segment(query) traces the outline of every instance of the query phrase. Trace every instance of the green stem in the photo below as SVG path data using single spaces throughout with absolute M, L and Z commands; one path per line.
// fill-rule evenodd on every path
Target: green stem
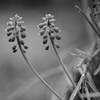
M 41 81 L 51 92 L 61 100 L 63 100 L 63 98 L 52 89 L 44 80 L 38 73 L 31 64 L 28 60 L 23 51 L 19 40 L 19 39 L 18 35 L 16 38 L 17 38 L 18 45 L 22 55 L 24 58 L 26 62 L 31 69 L 35 74 Z

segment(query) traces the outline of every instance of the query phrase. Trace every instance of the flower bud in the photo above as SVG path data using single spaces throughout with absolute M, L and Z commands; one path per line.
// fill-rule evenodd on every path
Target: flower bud
M 44 17 L 41 19 L 45 21 L 46 19 L 46 17 Z
M 46 30 L 47 26 L 45 26 L 44 25 L 43 30 Z
M 25 49 L 28 49 L 28 46 L 24 46 Z
M 12 38 L 8 38 L 10 39 L 7 41 L 12 42 Z
M 61 40 L 61 37 L 60 36 L 56 36 L 54 37 L 58 40 Z
M 20 44 L 23 45 L 25 44 L 23 40 L 20 40 Z
M 16 48 L 14 51 L 13 49 L 13 53 L 17 52 Z
M 55 15 L 47 14 L 46 13 L 46 18 L 53 18 L 54 16 Z
M 38 34 L 41 36 L 43 36 L 45 32 L 45 30 L 41 30 Z
M 14 45 L 12 48 L 13 51 L 16 50 L 17 45 Z
M 56 20 L 54 19 L 50 19 L 49 22 L 52 23 Z
M 61 47 L 57 44 L 55 44 L 56 48 L 60 48 Z
M 8 31 L 7 36 L 9 36 L 13 33 L 11 32 L 9 32 Z
M 37 27 L 41 29 L 42 28 L 45 26 L 45 23 L 40 23 Z
M 21 26 L 21 30 L 20 31 L 22 32 L 27 30 L 28 29 L 24 26 Z
M 54 30 L 52 29 L 49 30 L 51 31 L 49 32 L 54 33 Z
M 54 23 L 50 23 L 51 27 L 55 27 L 55 24 Z
M 49 46 L 47 46 L 46 45 L 45 50 L 49 50 Z
M 10 37 L 8 41 L 10 42 L 14 42 L 15 41 L 15 37 L 11 37 L 11 39 Z
M 57 33 L 61 32 L 59 31 L 61 30 L 57 27 L 54 27 L 53 30 Z
M 14 22 L 10 21 L 6 23 L 8 24 L 6 25 L 10 26 L 14 25 Z
M 26 53 L 25 49 L 24 51 L 23 49 L 23 53 Z
M 17 13 L 15 16 L 15 19 L 20 20 L 23 18 L 21 17 L 20 17 Z
M 20 37 L 24 39 L 25 37 L 26 39 L 26 34 L 25 33 L 21 33 L 21 36 Z
M 14 18 L 9 18 L 9 20 L 14 21 Z
M 48 41 L 48 39 L 44 39 L 43 42 L 43 44 L 46 44 Z
M 9 32 L 14 30 L 14 26 L 9 26 L 11 27 L 7 27 L 7 29 L 5 31 Z
M 19 21 L 18 23 L 17 21 L 17 25 L 20 27 L 23 27 L 21 26 L 25 23 L 23 21 Z
M 50 38 L 52 39 L 56 39 L 55 38 L 54 34 L 50 34 Z
M 48 37 L 49 36 L 45 35 L 44 34 L 43 39 L 47 39 Z
M 12 37 L 12 42 L 14 42 L 15 41 L 15 37 Z

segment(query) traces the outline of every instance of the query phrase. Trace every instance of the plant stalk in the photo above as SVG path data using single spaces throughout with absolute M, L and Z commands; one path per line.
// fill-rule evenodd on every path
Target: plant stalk
M 44 80 L 38 73 L 31 64 L 28 60 L 22 49 L 19 39 L 18 35 L 16 38 L 17 38 L 18 45 L 22 55 L 24 58 L 26 62 L 31 69 L 35 74 L 41 81 L 51 92 L 61 100 L 63 100 L 63 98 L 50 87 Z
M 54 41 L 50 36 L 51 35 L 49 35 L 52 46 L 53 46 L 54 52 L 55 52 L 58 59 L 65 73 L 74 87 L 75 89 L 76 85 L 75 82 L 74 82 L 69 73 L 65 66 L 65 65 L 59 55 L 55 47 Z M 82 100 L 83 100 L 83 97 L 79 91 L 78 90 L 78 94 Z

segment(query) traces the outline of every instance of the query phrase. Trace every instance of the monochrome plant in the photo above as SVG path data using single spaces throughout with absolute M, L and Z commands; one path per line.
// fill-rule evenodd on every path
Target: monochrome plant
M 90 25 L 94 32 L 96 37 L 96 39 L 92 48 L 89 53 L 87 53 L 76 48 L 77 47 L 72 47 L 72 48 L 74 52 L 70 52 L 67 54 L 71 54 L 71 55 L 79 58 L 81 60 L 75 65 L 80 75 L 79 79 L 78 81 L 74 80 L 78 78 L 77 74 L 75 77 L 77 77 L 74 79 L 71 75 L 67 69 L 67 68 L 60 56 L 57 50 L 58 49 L 60 48 L 60 45 L 55 42 L 55 40 L 61 40 L 61 37 L 57 34 L 61 32 L 61 30 L 57 27 L 56 27 L 54 23 L 55 19 L 54 20 L 54 15 L 50 14 L 46 14 L 42 19 L 44 22 L 39 24 L 38 27 L 40 30 L 41 31 L 37 34 L 43 37 L 43 42 L 42 40 L 43 45 L 46 45 L 45 48 L 46 51 L 50 49 L 50 46 L 52 46 L 56 55 L 63 70 L 64 75 L 66 75 L 70 81 L 72 85 L 72 87 L 68 90 L 66 90 L 64 94 L 68 95 L 64 97 L 67 97 L 65 98 L 62 97 L 50 87 L 38 73 L 31 64 L 27 58 L 25 54 L 26 53 L 26 49 L 28 49 L 28 45 L 27 47 L 24 41 L 25 37 L 26 39 L 26 35 L 25 33 L 27 29 L 24 25 L 24 22 L 20 20 L 23 18 L 21 17 L 17 14 L 13 17 L 8 19 L 11 21 L 7 22 L 7 30 L 6 28 L 7 35 L 9 38 L 9 42 L 16 42 L 13 46 L 12 48 L 13 52 L 14 53 L 18 51 L 18 48 L 21 52 L 23 57 L 28 65 L 35 74 L 50 91 L 60 100 L 100 100 L 100 10 L 99 12 L 100 6 L 100 0 L 89 0 L 89 2 L 93 5 L 90 7 L 88 7 L 88 11 L 89 17 L 82 11 L 80 7 L 76 6 L 75 6 L 77 9 L 83 16 L 89 25 Z

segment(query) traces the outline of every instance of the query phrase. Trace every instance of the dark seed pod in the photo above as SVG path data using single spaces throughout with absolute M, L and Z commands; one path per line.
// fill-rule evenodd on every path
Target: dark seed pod
M 24 46 L 25 49 L 28 49 L 28 46 Z
M 12 48 L 13 51 L 16 50 L 17 45 L 14 45 Z
M 56 36 L 54 37 L 58 40 L 61 40 L 61 37 L 60 36 Z
M 13 53 L 17 52 L 16 48 L 14 51 L 13 49 Z
M 20 40 L 20 44 L 23 45 L 25 44 L 23 40 Z
M 25 33 L 21 33 L 20 37 L 24 39 L 25 37 L 26 39 L 26 34 Z
M 7 36 L 9 36 L 13 33 L 11 32 L 9 32 L 8 31 Z
M 59 48 L 61 47 L 57 44 L 55 44 L 56 48 L 60 49 Z
M 48 41 L 48 39 L 44 39 L 43 42 L 43 44 L 46 44 Z
M 49 46 L 47 46 L 46 45 L 45 50 L 49 50 Z

